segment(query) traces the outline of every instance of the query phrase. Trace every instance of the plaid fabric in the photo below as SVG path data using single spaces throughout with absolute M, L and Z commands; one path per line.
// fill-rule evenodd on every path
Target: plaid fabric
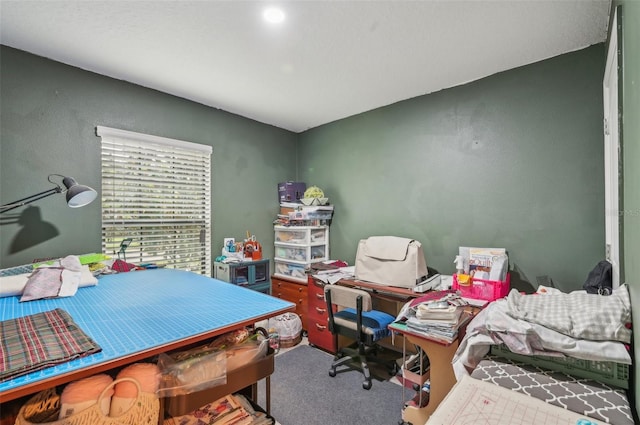
M 544 295 L 523 295 L 513 289 L 507 297 L 508 309 L 507 314 L 515 318 L 538 324 L 575 338 L 600 341 L 609 340 L 630 343 L 631 337 L 631 330 L 624 326 L 631 321 L 631 305 L 627 285 L 623 284 L 608 296 L 587 293 L 582 291 Z
M 49 311 L 0 322 L 0 381 L 4 381 L 21 375 L 101 351 L 101 347 L 97 344 L 77 326 L 69 314 L 61 308 Z
M 111 268 L 116 271 L 121 272 L 128 272 L 136 269 L 136 267 L 134 264 L 128 263 L 119 259 L 116 259 L 111 267 Z

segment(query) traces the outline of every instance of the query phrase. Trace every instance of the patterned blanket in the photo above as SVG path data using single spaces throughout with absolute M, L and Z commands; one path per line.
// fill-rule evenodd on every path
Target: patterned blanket
M 630 344 L 631 330 L 627 328 L 626 324 L 631 322 L 631 303 L 626 283 L 615 290 L 610 296 L 603 296 L 596 294 L 591 294 L 581 291 L 544 295 L 522 295 L 516 289 L 510 292 L 507 299 L 509 315 L 515 318 L 538 324 L 575 338 L 599 341 L 618 341 Z
M 0 322 L 0 382 L 31 372 L 101 351 L 101 347 L 96 343 L 81 329 L 77 325 L 68 313 L 60 308 L 49 311 Z

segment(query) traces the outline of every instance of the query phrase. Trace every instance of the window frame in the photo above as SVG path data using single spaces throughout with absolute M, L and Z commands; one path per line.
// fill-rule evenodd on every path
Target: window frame
M 188 270 L 208 276 L 212 276 L 211 241 L 212 230 L 211 185 L 211 158 L 213 150 L 211 146 L 102 126 L 96 126 L 96 133 L 101 139 L 102 252 L 135 264 L 153 263 L 167 267 Z M 128 238 L 134 239 L 125 250 L 120 249 L 121 242 Z

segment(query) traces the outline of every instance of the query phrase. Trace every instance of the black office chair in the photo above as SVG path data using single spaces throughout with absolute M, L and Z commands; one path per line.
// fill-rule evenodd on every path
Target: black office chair
M 329 318 L 329 330 L 334 335 L 342 335 L 356 341 L 351 345 L 340 349 L 335 356 L 329 371 L 331 378 L 336 376 L 338 367 L 344 366 L 349 369 L 353 368 L 360 369 L 364 375 L 363 388 L 369 390 L 372 386 L 371 377 L 368 362 L 374 362 L 385 365 L 392 376 L 399 370 L 395 360 L 382 360 L 377 357 L 378 349 L 376 342 L 392 334 L 387 327 L 396 318 L 384 312 L 372 310 L 371 296 L 367 291 L 336 285 L 325 285 L 325 296 Z M 340 310 L 334 312 L 335 306 Z M 340 372 L 347 371 L 341 368 Z

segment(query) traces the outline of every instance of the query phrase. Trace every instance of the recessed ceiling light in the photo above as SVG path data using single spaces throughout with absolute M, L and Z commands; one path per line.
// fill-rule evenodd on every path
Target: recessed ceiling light
M 267 22 L 275 24 L 282 23 L 285 18 L 285 14 L 281 9 L 274 7 L 269 7 L 264 10 L 263 15 L 264 18 Z

